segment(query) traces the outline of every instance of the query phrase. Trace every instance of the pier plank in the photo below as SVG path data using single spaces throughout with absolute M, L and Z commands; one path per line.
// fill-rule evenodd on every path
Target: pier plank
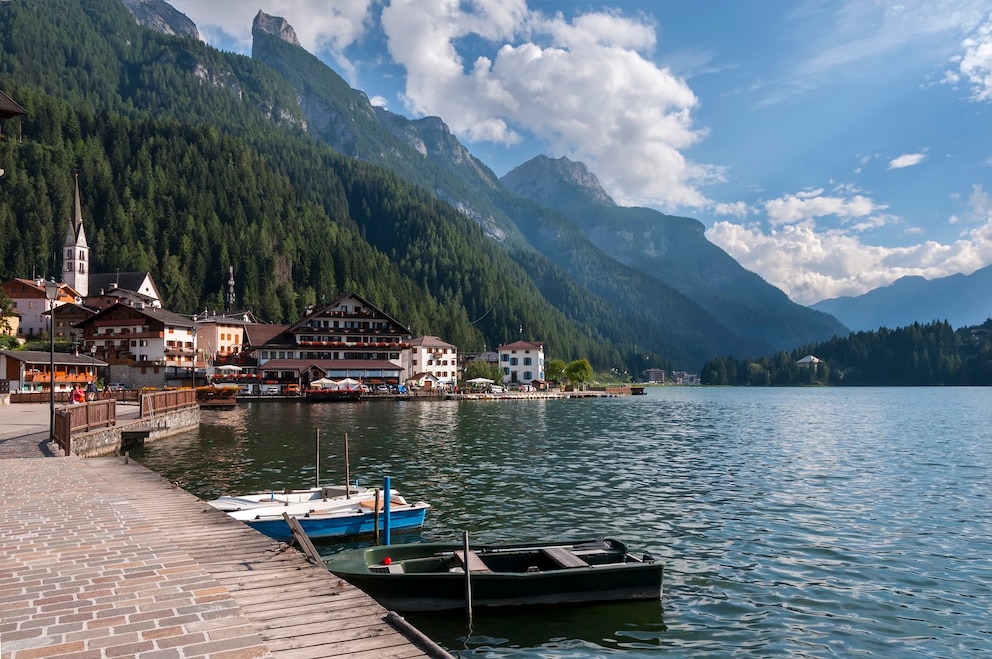
M 173 546 L 192 557 L 200 567 L 225 588 L 266 645 L 272 656 L 284 659 L 323 657 L 357 657 L 405 659 L 416 657 L 437 656 L 436 650 L 429 655 L 385 620 L 387 611 L 365 594 L 319 566 L 311 563 L 300 553 L 251 529 L 132 461 L 126 465 L 121 458 L 87 459 L 83 464 L 95 474 L 99 474 L 114 491 L 113 497 L 126 500 L 147 525 L 167 537 Z

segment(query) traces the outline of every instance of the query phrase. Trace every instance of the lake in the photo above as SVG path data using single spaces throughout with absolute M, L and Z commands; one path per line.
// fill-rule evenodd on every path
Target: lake
M 394 534 L 393 541 L 460 539 L 466 529 L 474 540 L 618 537 L 636 553 L 650 552 L 666 562 L 663 600 L 506 615 L 477 612 L 471 630 L 461 614 L 405 617 L 454 654 L 477 657 L 653 657 L 662 652 L 675 656 L 847 656 L 856 655 L 957 657 L 984 654 L 992 647 L 992 388 L 703 388 L 659 387 L 635 397 L 520 401 L 372 401 L 357 403 L 251 402 L 226 411 L 204 410 L 201 429 L 132 451 L 132 457 L 204 499 L 235 492 L 312 485 L 315 476 L 316 430 L 320 430 L 320 480 L 327 483 L 344 481 L 344 434 L 348 434 L 351 477 L 367 485 L 379 484 L 385 474 L 407 498 L 432 503 L 422 534 Z M 325 545 L 321 552 L 338 552 L 343 545 Z

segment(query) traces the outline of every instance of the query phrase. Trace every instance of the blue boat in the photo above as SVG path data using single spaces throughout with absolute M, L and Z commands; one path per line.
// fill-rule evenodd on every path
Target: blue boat
M 225 510 L 228 515 L 277 540 L 288 541 L 292 538 L 292 532 L 283 517 L 284 513 L 296 518 L 303 529 L 311 539 L 326 539 L 375 534 L 377 519 L 380 530 L 385 524 L 384 497 L 379 496 L 379 511 L 375 510 L 376 490 L 364 490 L 358 493 L 322 498 L 316 496 L 295 502 L 292 497 L 283 497 L 278 493 L 267 494 L 264 501 L 244 497 L 223 497 L 210 504 Z M 430 505 L 425 502 L 410 503 L 395 490 L 391 490 L 389 505 L 389 529 L 396 531 L 418 529 L 422 527 Z M 239 500 L 247 502 L 244 508 L 232 510 L 230 504 Z

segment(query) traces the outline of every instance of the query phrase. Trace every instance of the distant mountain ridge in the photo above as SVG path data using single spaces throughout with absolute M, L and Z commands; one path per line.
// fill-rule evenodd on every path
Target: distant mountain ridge
M 859 296 L 834 298 L 815 303 L 812 308 L 834 315 L 853 330 L 871 331 L 883 327 L 892 328 L 936 321 L 946 321 L 956 328 L 980 325 L 992 317 L 992 266 L 986 266 L 969 275 L 957 274 L 943 278 L 928 280 L 917 276 L 901 278 L 890 285 L 873 290 Z

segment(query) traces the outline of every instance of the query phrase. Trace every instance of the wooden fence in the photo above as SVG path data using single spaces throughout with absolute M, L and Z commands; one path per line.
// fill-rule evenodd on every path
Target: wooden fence
M 146 418 L 159 414 L 181 409 L 197 406 L 196 393 L 195 389 L 180 389 L 156 392 L 142 393 L 140 400 L 140 418 Z
M 116 402 L 112 400 L 103 400 L 73 405 L 69 405 L 55 411 L 54 427 L 55 439 L 65 456 L 71 453 L 71 440 L 73 434 L 116 425 Z

